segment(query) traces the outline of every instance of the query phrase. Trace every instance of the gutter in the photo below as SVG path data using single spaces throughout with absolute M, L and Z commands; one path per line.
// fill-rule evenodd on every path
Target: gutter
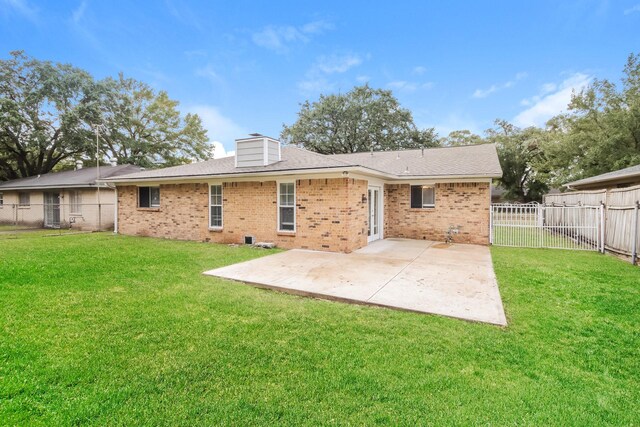
M 242 178 L 267 176 L 265 177 L 289 175 L 325 173 L 329 170 L 346 173 L 348 175 L 350 171 L 369 176 L 380 177 L 385 178 L 391 181 L 397 181 L 435 179 L 487 179 L 500 178 L 503 174 L 486 174 L 454 175 L 398 175 L 381 172 L 364 167 L 359 166 L 345 167 L 332 167 L 308 169 L 292 169 L 273 171 L 260 171 L 240 173 L 209 174 L 191 175 L 180 175 L 168 177 L 158 177 L 126 178 L 126 177 L 101 180 L 100 182 L 106 183 L 123 184 L 132 184 L 149 182 L 184 181 L 202 182 L 204 180 L 226 178 Z

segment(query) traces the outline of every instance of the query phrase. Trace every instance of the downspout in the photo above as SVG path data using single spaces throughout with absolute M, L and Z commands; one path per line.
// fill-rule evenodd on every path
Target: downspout
M 118 191 L 117 186 L 114 185 L 109 183 L 106 183 L 106 187 L 114 189 L 115 193 L 114 214 L 114 228 L 113 232 L 114 234 L 118 234 Z

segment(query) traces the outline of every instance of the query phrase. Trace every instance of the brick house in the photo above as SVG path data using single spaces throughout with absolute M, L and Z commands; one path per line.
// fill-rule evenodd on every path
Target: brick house
M 455 242 L 488 244 L 489 232 L 490 186 L 492 179 L 500 177 L 502 173 L 494 145 L 488 145 L 332 155 L 322 155 L 291 146 L 281 147 L 279 141 L 260 135 L 236 140 L 236 156 L 156 170 L 150 170 L 104 180 L 117 189 L 116 231 L 125 234 L 225 243 L 272 242 L 281 247 L 333 251 L 347 253 L 367 245 L 371 241 L 388 237 L 398 237 L 443 241 L 452 228 Z
M 102 183 L 98 183 L 98 178 L 103 179 L 138 172 L 143 168 L 131 165 L 118 165 L 114 158 L 110 166 L 84 168 L 81 161 L 76 161 L 76 169 L 57 172 L 0 182 L 0 225 L 11 224 L 33 227 L 58 228 L 73 228 L 83 230 L 105 230 L 113 228 L 114 219 L 115 191 Z

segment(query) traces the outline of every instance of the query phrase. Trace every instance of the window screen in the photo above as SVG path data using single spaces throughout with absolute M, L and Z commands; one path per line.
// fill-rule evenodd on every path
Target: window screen
M 295 231 L 295 183 L 279 183 L 279 230 L 284 231 Z

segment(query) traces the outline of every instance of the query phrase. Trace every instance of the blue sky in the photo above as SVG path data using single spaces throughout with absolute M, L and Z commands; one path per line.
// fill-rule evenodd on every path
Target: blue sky
M 497 118 L 510 120 L 521 126 L 540 125 L 566 106 L 572 89 L 581 88 L 595 77 L 618 80 L 628 54 L 640 52 L 640 0 L 526 1 L 403 1 L 385 2 L 327 1 L 323 2 L 163 1 L 107 1 L 87 0 L 40 2 L 32 0 L 0 0 L 0 53 L 5 59 L 10 51 L 21 49 L 38 58 L 71 63 L 89 71 L 96 77 L 116 76 L 118 71 L 164 90 L 181 103 L 181 110 L 200 113 L 212 141 L 220 141 L 228 151 L 233 149 L 233 139 L 254 131 L 278 137 L 283 123 L 293 123 L 301 101 L 317 99 L 319 93 L 344 92 L 361 83 L 392 90 L 402 104 L 413 112 L 416 123 L 422 127 L 435 126 L 441 136 L 456 128 L 482 132 Z

